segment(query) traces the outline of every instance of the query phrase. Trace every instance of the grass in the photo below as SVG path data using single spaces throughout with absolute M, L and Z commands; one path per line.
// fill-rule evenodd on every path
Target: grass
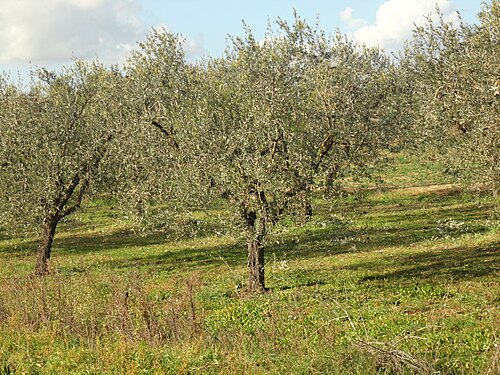
M 468 194 L 442 178 L 436 165 L 399 154 L 394 165 L 381 172 L 384 181 L 365 188 L 359 193 L 328 202 L 318 199 L 313 220 L 301 227 L 285 226 L 267 241 L 266 274 L 269 293 L 254 296 L 244 293 L 246 256 L 244 245 L 230 236 L 208 235 L 178 238 L 161 234 L 137 235 L 119 219 L 119 214 L 106 205 L 95 204 L 78 219 L 64 224 L 56 238 L 52 262 L 53 274 L 42 280 L 29 276 L 34 262 L 34 242 L 1 237 L 0 249 L 0 374 L 21 373 L 159 374 L 166 373 L 286 374 L 319 373 L 344 374 L 401 374 L 424 373 L 455 374 L 498 374 L 498 350 L 500 223 L 489 214 L 498 203 L 488 196 Z

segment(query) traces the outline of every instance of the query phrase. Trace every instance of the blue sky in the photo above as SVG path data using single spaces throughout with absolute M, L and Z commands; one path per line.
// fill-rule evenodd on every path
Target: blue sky
M 414 23 L 422 23 L 423 15 L 433 11 L 436 1 L 449 21 L 457 20 L 455 11 L 459 11 L 466 22 L 473 23 L 481 7 L 481 0 L 268 0 L 243 1 L 239 0 L 0 0 L 0 71 L 6 71 L 14 80 L 19 70 L 21 78 L 26 78 L 30 66 L 42 66 L 56 68 L 69 63 L 73 57 L 88 59 L 97 57 L 107 64 L 124 62 L 126 56 L 146 34 L 153 27 L 163 26 L 170 31 L 181 34 L 186 38 L 185 49 L 189 60 L 195 60 L 206 55 L 219 56 L 223 53 L 228 35 L 242 35 L 242 19 L 251 27 L 257 38 L 262 38 L 269 21 L 273 22 L 279 17 L 291 21 L 294 9 L 312 25 L 319 16 L 321 27 L 330 34 L 338 29 L 358 42 L 370 45 L 379 45 L 389 51 L 397 51 L 409 36 Z
M 310 23 L 314 23 L 318 16 L 323 30 L 333 32 L 338 28 L 345 33 L 354 31 L 342 20 L 340 15 L 346 8 L 352 8 L 352 17 L 362 19 L 372 24 L 376 21 L 376 15 L 378 8 L 386 1 L 380 0 L 287 0 L 255 0 L 251 1 L 201 0 L 186 0 L 182 1 L 168 0 L 144 0 L 140 2 L 143 7 L 144 19 L 150 24 L 158 24 L 163 23 L 169 26 L 170 30 L 182 34 L 195 42 L 202 43 L 207 52 L 218 55 L 222 53 L 225 45 L 225 38 L 227 34 L 236 35 L 241 34 L 243 20 L 250 25 L 252 29 L 258 36 L 262 36 L 269 19 L 273 21 L 280 17 L 288 20 L 292 19 L 293 9 L 297 10 L 300 16 L 304 18 Z M 452 1 L 441 1 L 442 5 L 451 4 L 454 10 L 458 10 L 467 22 L 476 22 L 476 15 L 480 9 L 481 0 L 454 0 Z M 431 4 L 430 9 L 434 9 L 434 1 L 423 1 Z M 410 0 L 403 0 L 398 3 L 410 3 Z

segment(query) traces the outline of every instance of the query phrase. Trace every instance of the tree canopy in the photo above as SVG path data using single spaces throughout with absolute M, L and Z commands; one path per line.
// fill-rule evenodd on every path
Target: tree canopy
M 154 173 L 148 180 L 153 184 L 175 184 L 182 180 L 184 188 L 201 199 L 225 200 L 235 219 L 234 224 L 246 233 L 249 256 L 249 286 L 251 290 L 264 289 L 263 246 L 269 230 L 284 217 L 311 213 L 311 192 L 327 180 L 331 186 L 344 175 L 367 170 L 375 164 L 380 153 L 394 141 L 395 111 L 389 104 L 393 97 L 394 67 L 381 51 L 357 46 L 339 34 L 329 38 L 297 17 L 292 25 L 279 21 L 277 31 L 269 29 L 264 41 L 258 42 L 248 27 L 244 38 L 234 38 L 225 58 L 209 60 L 205 65 L 191 66 L 183 64 L 171 36 L 155 33 L 144 46 L 142 54 L 135 55 L 131 72 L 146 72 L 148 86 L 143 86 L 144 102 L 152 124 L 163 137 L 163 145 L 157 150 L 157 154 L 170 155 L 174 153 L 178 172 L 172 179 L 172 168 L 164 174 Z

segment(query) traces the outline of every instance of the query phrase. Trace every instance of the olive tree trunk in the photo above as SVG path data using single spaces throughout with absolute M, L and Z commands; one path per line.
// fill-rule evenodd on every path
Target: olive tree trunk
M 248 268 L 248 283 L 247 290 L 252 293 L 265 291 L 264 258 L 264 241 L 267 231 L 267 210 L 264 206 L 262 209 L 249 212 L 245 210 L 244 216 L 247 224 L 248 232 L 248 239 L 247 243 L 248 249 L 248 260 L 247 264 Z
M 253 292 L 260 292 L 265 291 L 264 259 L 264 247 L 261 239 L 259 235 L 249 236 L 248 243 L 248 291 Z
M 59 221 L 59 217 L 54 214 L 48 214 L 45 219 L 37 250 L 37 257 L 35 269 L 35 274 L 42 276 L 48 274 L 48 261 L 50 258 L 53 241 L 56 230 L 57 225 Z

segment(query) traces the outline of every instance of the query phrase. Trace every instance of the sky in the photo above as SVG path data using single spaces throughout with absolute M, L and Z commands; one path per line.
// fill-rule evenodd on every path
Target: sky
M 465 22 L 472 23 L 477 22 L 476 14 L 480 11 L 482 0 L 244 0 L 0 0 L 0 71 L 6 72 L 13 81 L 20 77 L 25 80 L 31 67 L 45 67 L 53 70 L 70 63 L 73 58 L 92 59 L 97 58 L 106 64 L 123 63 L 128 55 L 152 28 L 163 27 L 169 31 L 180 34 L 185 38 L 184 47 L 187 58 L 192 61 L 209 56 L 216 57 L 222 56 L 230 36 L 243 35 L 243 20 L 252 30 L 257 39 L 263 38 L 267 26 L 278 18 L 292 20 L 294 10 L 310 24 L 315 24 L 318 18 L 322 29 L 331 34 L 338 29 L 357 42 L 372 46 L 378 45 L 390 52 L 397 52 L 411 33 L 414 24 L 423 24 L 424 16 L 434 12 L 437 3 L 446 20 L 457 22 L 457 10 Z

